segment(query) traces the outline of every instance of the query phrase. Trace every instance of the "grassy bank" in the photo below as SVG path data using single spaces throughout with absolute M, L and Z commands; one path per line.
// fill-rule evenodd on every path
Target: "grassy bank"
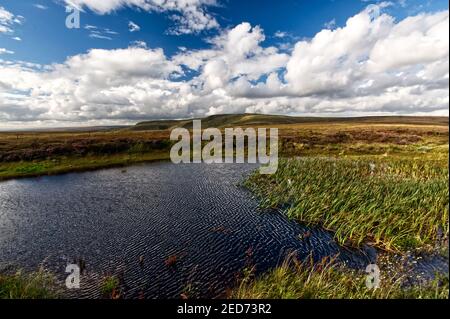
M 342 244 L 359 245 L 364 242 L 368 242 L 377 247 L 388 250 L 400 250 L 433 247 L 438 241 L 448 237 L 449 227 L 448 166 L 446 160 L 432 160 L 400 158 L 331 159 L 327 158 L 283 159 L 276 174 L 272 175 L 260 175 L 257 171 L 246 182 L 246 186 L 258 195 L 264 207 L 288 207 L 286 212 L 289 217 L 307 224 L 321 226 L 334 232 L 337 240 Z
M 332 231 L 340 244 L 356 246 L 366 243 L 385 250 L 387 259 L 396 252 L 401 254 L 405 251 L 423 251 L 441 254 L 448 260 L 449 214 L 448 175 L 448 145 L 437 146 L 432 150 L 423 145 L 407 145 L 404 149 L 426 149 L 426 152 L 402 152 L 394 154 L 374 155 L 363 152 L 359 155 L 334 156 L 316 156 L 284 159 L 280 161 L 279 170 L 273 175 L 260 175 L 257 171 L 245 181 L 245 185 L 258 196 L 263 207 L 283 207 L 288 217 L 305 224 L 316 225 Z M 359 271 L 353 271 L 328 261 L 313 265 L 292 260 L 257 278 L 247 275 L 232 293 L 232 297 L 258 299 L 274 298 L 339 299 L 449 299 L 448 275 L 438 273 L 434 281 L 419 281 L 412 285 L 405 285 L 409 276 L 402 265 L 385 263 L 380 257 L 377 262 L 381 270 L 381 280 L 379 289 L 369 289 L 366 285 L 366 273 Z
M 50 274 L 44 270 L 39 270 L 39 271 L 27 274 L 19 271 L 13 274 L 0 274 L 0 299 L 52 299 L 57 298 L 58 294 L 55 288 L 55 278 Z
M 28 161 L 0 163 L 0 180 L 5 180 L 14 178 L 61 174 L 63 173 L 94 170 L 104 168 L 125 166 L 137 163 L 158 161 L 169 159 L 169 151 L 154 151 L 149 153 L 121 154 L 115 154 L 103 156 L 99 155 L 71 156 L 56 157 L 52 159 L 48 159 Z
M 449 299 L 449 282 L 448 277 L 437 277 L 434 281 L 404 287 L 402 277 L 380 277 L 379 288 L 375 289 L 366 287 L 366 274 L 341 268 L 326 260 L 321 263 L 314 265 L 307 265 L 296 262 L 286 262 L 281 266 L 257 279 L 249 276 L 243 280 L 230 297 L 241 299 Z
M 0 180 L 13 178 L 57 174 L 78 171 L 92 170 L 102 168 L 129 165 L 135 163 L 168 159 L 171 142 L 168 139 L 168 132 L 144 132 L 136 133 L 118 130 L 107 132 L 33 132 L 11 133 L 0 133 Z
M 67 298 L 67 296 L 57 282 L 55 275 L 41 268 L 35 272 L 27 272 L 20 270 L 14 272 L 0 273 L 0 299 L 52 299 Z M 119 281 L 117 277 L 113 276 L 105 276 L 99 283 L 99 289 L 102 298 L 109 299 L 117 299 L 121 298 L 119 287 Z

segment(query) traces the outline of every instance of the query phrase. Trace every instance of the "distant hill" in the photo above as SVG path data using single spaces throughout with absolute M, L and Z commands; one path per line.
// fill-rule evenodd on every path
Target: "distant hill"
M 223 115 L 215 115 L 202 118 L 202 128 L 214 127 L 219 128 L 245 126 L 270 126 L 287 124 L 324 123 L 350 123 L 354 122 L 372 124 L 403 124 L 426 125 L 438 125 L 449 126 L 449 117 L 443 117 L 421 116 L 420 117 L 412 116 L 391 116 L 369 117 L 336 118 L 314 117 L 300 117 L 277 115 L 249 114 L 225 114 Z M 161 120 L 147 121 L 138 123 L 134 126 L 127 128 L 127 130 L 139 131 L 154 130 L 169 130 L 177 127 L 192 128 L 192 123 L 193 119 L 185 119 L 181 120 Z

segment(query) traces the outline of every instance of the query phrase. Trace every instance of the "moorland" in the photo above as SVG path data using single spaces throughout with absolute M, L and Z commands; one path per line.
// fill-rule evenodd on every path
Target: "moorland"
M 248 114 L 212 116 L 202 119 L 202 128 L 215 127 L 222 129 L 230 127 L 278 128 L 281 162 L 275 175 L 261 175 L 256 171 L 243 183 L 260 201 L 264 208 L 282 208 L 288 217 L 301 223 L 319 226 L 332 232 L 340 244 L 354 247 L 369 245 L 380 251 L 380 268 L 386 267 L 380 289 L 366 290 L 364 273 L 343 269 L 328 260 L 318 265 L 309 265 L 291 258 L 277 268 L 261 277 L 254 278 L 249 268 L 247 277 L 237 285 L 231 296 L 238 298 L 448 298 L 448 274 L 438 274 L 433 281 L 419 282 L 412 286 L 405 285 L 406 274 L 400 271 L 401 265 L 392 269 L 391 256 L 426 254 L 437 254 L 448 260 L 448 238 L 449 234 L 448 159 L 449 138 L 448 117 L 374 117 L 352 118 L 314 118 Z M 175 127 L 191 128 L 192 120 L 144 121 L 129 127 L 95 129 L 13 132 L 0 132 L 0 180 L 71 172 L 118 166 L 126 166 L 135 163 L 168 160 L 171 145 L 170 132 Z M 39 272 L 35 276 L 36 280 L 24 280 L 22 276 L 0 276 L 0 298 L 12 293 L 5 286 L 14 287 L 15 296 L 28 297 L 24 290 L 27 282 L 33 282 L 33 296 L 47 296 L 52 294 L 39 290 L 40 277 L 47 287 L 48 277 Z

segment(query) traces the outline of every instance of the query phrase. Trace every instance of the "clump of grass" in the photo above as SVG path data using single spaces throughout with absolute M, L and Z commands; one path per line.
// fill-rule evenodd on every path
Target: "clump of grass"
M 102 283 L 101 290 L 102 293 L 105 297 L 113 299 L 117 299 L 121 296 L 118 290 L 119 286 L 119 279 L 115 276 L 108 276 L 106 277 L 105 277 Z
M 42 164 L 43 163 L 25 163 L 21 165 L 19 165 L 15 168 L 15 172 L 19 174 L 29 174 L 38 173 L 42 172 L 46 170 L 47 166 Z
M 0 274 L 0 299 L 53 299 L 58 297 L 55 288 L 55 277 L 42 269 L 36 272 L 26 274 L 21 271 L 19 271 L 13 274 Z
M 364 242 L 369 242 L 375 246 L 388 250 L 400 250 L 430 247 L 435 245 L 439 239 L 448 238 L 449 228 L 448 166 L 446 162 L 408 159 L 370 159 L 342 159 L 308 158 L 284 160 L 280 161 L 279 170 L 273 175 L 261 175 L 256 171 L 244 184 L 259 196 L 264 207 L 287 207 L 287 216 L 307 224 L 319 225 L 334 232 L 337 240 L 342 244 L 359 245 Z
M 308 263 L 290 262 L 286 261 L 283 265 L 255 280 L 248 275 L 233 292 L 230 297 L 240 299 L 449 299 L 449 282 L 448 277 L 438 277 L 430 282 L 407 287 L 403 286 L 402 279 L 380 278 L 380 288 L 367 288 L 366 283 L 366 274 L 337 266 L 331 260 L 325 260 L 320 263 L 312 266 Z

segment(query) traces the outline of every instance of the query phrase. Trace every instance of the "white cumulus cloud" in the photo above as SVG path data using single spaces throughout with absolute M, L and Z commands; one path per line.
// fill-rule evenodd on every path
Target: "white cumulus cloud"
M 197 33 L 204 30 L 212 29 L 220 27 L 217 21 L 207 10 L 208 7 L 217 5 L 216 0 L 65 0 L 66 4 L 82 9 L 86 7 L 99 14 L 107 14 L 125 7 L 133 7 L 148 11 L 159 12 L 165 12 L 172 13 L 171 18 L 176 24 L 169 32 L 175 34 L 184 34 Z
M 176 54 L 169 58 L 161 48 L 152 48 L 143 42 L 133 42 L 131 47 L 111 50 L 95 49 L 70 57 L 63 64 L 41 65 L 0 59 L 0 125 L 47 125 L 51 123 L 130 123 L 145 119 L 194 117 L 222 113 L 250 112 L 301 115 L 340 115 L 345 116 L 413 114 L 449 115 L 449 46 L 448 39 L 449 17 L 448 11 L 418 14 L 399 21 L 370 7 L 348 19 L 345 25 L 332 29 L 323 29 L 310 39 L 298 41 L 290 53 L 280 52 L 276 47 L 266 46 L 263 28 L 244 22 L 209 39 L 209 48 L 194 51 L 184 47 Z
M 13 28 L 15 25 L 19 25 L 23 23 L 24 19 L 24 17 L 19 15 L 15 15 L 1 6 L 0 7 L 0 33 L 12 33 L 14 32 Z
M 0 48 L 0 55 L 3 54 L 14 54 L 14 51 L 9 50 L 4 48 Z

